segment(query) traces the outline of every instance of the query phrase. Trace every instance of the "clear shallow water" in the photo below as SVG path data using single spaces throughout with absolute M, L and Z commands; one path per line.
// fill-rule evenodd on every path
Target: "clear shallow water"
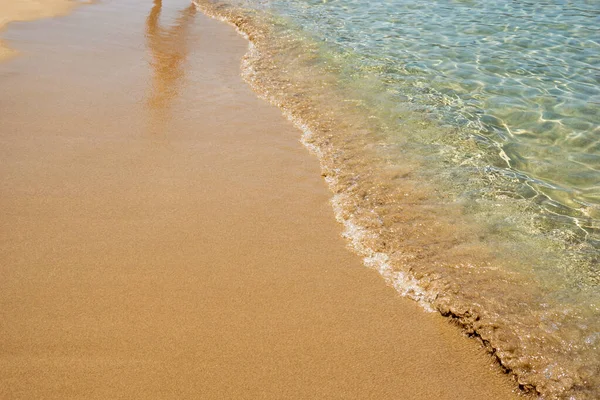
M 355 250 L 403 294 L 456 319 L 484 341 L 524 387 L 533 388 L 548 398 L 598 398 L 600 394 L 600 265 L 600 110 L 600 1 L 549 2 L 435 1 L 307 1 L 273 0 L 204 4 L 212 12 L 235 22 L 256 45 L 245 63 L 246 78 L 257 90 L 279 106 L 305 130 L 304 142 L 318 155 L 334 196 L 334 208 Z
M 470 134 L 487 143 L 501 158 L 494 166 L 514 172 L 537 190 L 558 203 L 548 207 L 557 212 L 575 217 L 600 217 L 600 27 L 600 1 L 515 2 L 477 1 L 422 1 L 399 0 L 374 2 L 360 1 L 273 1 L 268 4 L 278 15 L 287 15 L 317 37 L 334 44 L 341 57 L 347 56 L 358 70 L 375 72 L 400 102 L 410 101 L 435 114 L 440 119 L 470 130 Z M 580 221 L 583 229 L 592 234 L 597 233 L 597 224 Z

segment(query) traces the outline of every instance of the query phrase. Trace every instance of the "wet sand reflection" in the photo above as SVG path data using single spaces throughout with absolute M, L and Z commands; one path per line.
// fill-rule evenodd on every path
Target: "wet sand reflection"
M 173 101 L 178 95 L 185 72 L 185 63 L 188 53 L 187 42 L 188 32 L 196 13 L 196 7 L 192 4 L 181 11 L 173 23 L 165 27 L 161 26 L 160 18 L 162 9 L 162 0 L 155 0 L 146 22 L 146 35 L 147 43 L 152 59 L 150 63 L 153 71 L 150 93 L 147 102 L 150 113 L 149 130 L 153 133 L 161 133 L 170 116 L 169 110 Z

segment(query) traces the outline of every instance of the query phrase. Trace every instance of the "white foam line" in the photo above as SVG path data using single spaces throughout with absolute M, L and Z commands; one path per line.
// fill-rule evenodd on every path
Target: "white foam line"
M 350 248 L 361 257 L 365 266 L 371 269 L 375 269 L 382 276 L 386 283 L 393 287 L 398 293 L 415 301 L 427 312 L 435 312 L 432 303 L 435 298 L 434 294 L 428 293 L 410 273 L 394 270 L 390 263 L 390 256 L 381 252 L 377 252 L 365 244 L 364 239 L 374 235 L 352 218 L 344 218 L 343 207 L 348 194 L 334 194 L 330 202 L 332 206 L 336 220 L 343 225 L 344 229 L 342 236 L 348 240 Z M 274 97 L 255 87 L 255 91 L 259 97 L 278 107 L 284 116 L 296 126 L 302 132 L 300 141 L 308 150 L 318 158 L 322 171 L 325 171 L 324 160 L 325 155 L 322 149 L 310 142 L 314 135 L 306 123 L 289 111 L 282 107 L 281 103 Z M 252 77 L 256 72 L 252 65 L 252 59 L 260 59 L 260 53 L 258 49 L 245 32 L 241 30 L 238 26 L 222 16 L 207 12 L 208 16 L 233 26 L 238 33 L 248 41 L 248 50 L 242 60 L 241 67 L 242 71 L 241 75 L 248 84 L 253 87 Z M 336 178 L 329 173 L 324 179 L 333 194 L 338 183 Z M 194 5 L 200 10 L 204 10 L 198 2 L 194 1 Z

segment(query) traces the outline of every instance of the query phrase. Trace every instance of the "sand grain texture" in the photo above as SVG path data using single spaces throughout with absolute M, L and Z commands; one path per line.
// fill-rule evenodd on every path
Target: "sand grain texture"
M 415 303 L 401 298 L 346 248 L 328 202 L 330 196 L 320 178 L 318 164 L 298 142 L 299 132 L 273 107 L 257 98 L 239 76 L 239 62 L 248 44 L 228 26 L 203 16 L 185 1 L 157 2 L 113 1 L 76 9 L 70 16 L 11 27 L 4 33 L 29 55 L 0 64 L 0 158 L 0 321 L 0 399 L 305 399 L 309 398 L 438 399 L 512 399 L 511 385 L 474 341 L 468 340 L 438 315 L 424 313 Z

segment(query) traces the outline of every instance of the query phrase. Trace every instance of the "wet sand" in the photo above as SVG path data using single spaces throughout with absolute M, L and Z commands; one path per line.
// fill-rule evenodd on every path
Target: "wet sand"
M 516 397 L 512 384 L 479 346 L 437 314 L 424 313 L 414 302 L 401 298 L 344 246 L 317 163 L 298 141 L 300 134 L 274 107 L 257 98 L 240 77 L 239 64 L 248 44 L 231 27 L 203 16 L 184 0 L 165 3 L 131 0 L 80 7 L 67 17 L 11 26 L 3 35 L 25 55 L 0 64 L 0 157 L 0 321 L 0 399 L 264 398 L 505 399 Z

